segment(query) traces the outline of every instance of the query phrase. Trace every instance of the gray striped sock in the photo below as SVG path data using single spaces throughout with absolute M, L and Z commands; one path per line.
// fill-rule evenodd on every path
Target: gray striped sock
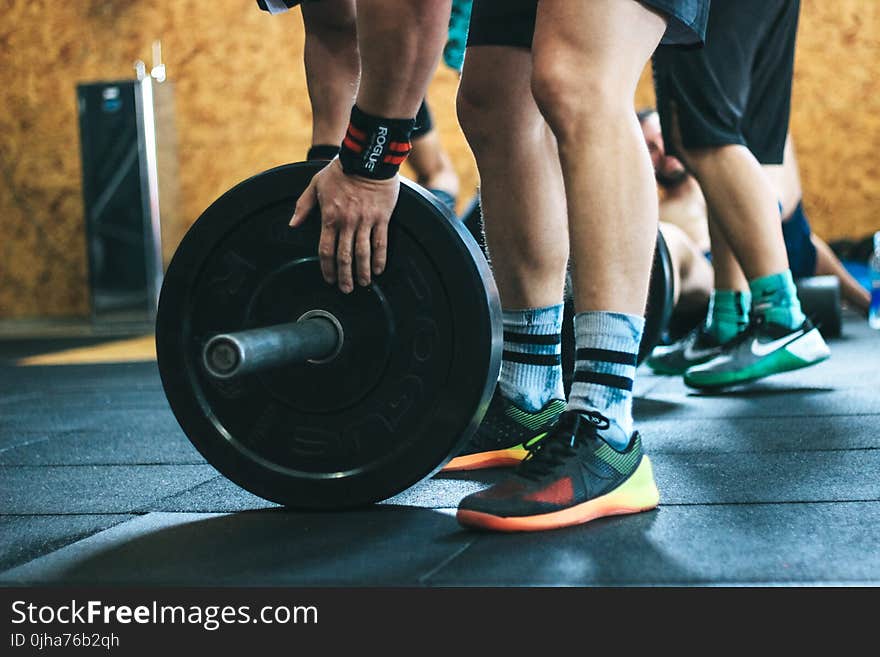
M 569 409 L 583 411 L 597 411 L 619 426 L 622 432 L 610 431 L 602 435 L 617 448 L 624 449 L 633 430 L 632 409 L 632 389 L 638 351 L 645 323 L 643 317 L 603 311 L 591 311 L 576 314 L 575 319 L 576 361 L 574 378 L 568 404 Z
M 516 406 L 526 411 L 535 412 L 541 409 L 552 399 L 564 399 L 561 360 L 561 332 L 563 313 L 563 304 L 553 306 L 521 310 L 507 310 L 503 311 L 504 347 L 499 384 L 502 394 Z

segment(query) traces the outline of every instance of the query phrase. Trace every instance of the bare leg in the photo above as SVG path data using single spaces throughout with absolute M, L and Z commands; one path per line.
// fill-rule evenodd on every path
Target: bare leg
M 714 273 L 714 289 L 745 292 L 749 290 L 748 282 L 724 233 L 718 221 L 710 214 L 708 220 L 712 258 L 712 266 Z
M 508 47 L 482 46 L 468 49 L 458 99 L 458 113 L 463 129 L 476 158 L 481 175 L 481 199 L 488 245 L 503 307 L 507 309 L 538 308 L 562 303 L 568 254 L 568 237 L 564 190 L 554 140 L 532 97 L 530 86 L 531 58 L 529 51 Z
M 360 63 L 358 51 L 355 0 L 324 0 L 320 2 L 307 2 L 302 5 L 302 14 L 306 33 L 304 55 L 307 84 L 313 116 L 312 131 L 312 145 L 339 145 L 343 138 L 357 91 L 360 74 Z
M 595 0 L 587 3 L 564 0 L 543 0 L 539 3 L 533 43 L 532 92 L 557 141 L 567 200 L 575 310 L 575 371 L 567 408 L 582 414 L 597 413 L 609 422 L 603 437 L 618 449 L 626 449 L 632 437 L 632 393 L 636 360 L 644 327 L 644 314 L 657 230 L 659 209 L 652 164 L 639 122 L 633 110 L 636 85 L 643 68 L 666 30 L 666 18 L 635 1 Z
M 786 138 L 782 165 L 763 165 L 763 169 L 768 176 L 782 206 L 782 217 L 786 218 L 790 217 L 802 199 L 803 193 L 793 141 L 790 132 Z
M 448 154 L 444 149 L 437 130 L 433 129 L 413 141 L 413 148 L 408 158 L 408 163 L 412 168 L 418 183 L 429 189 L 437 189 L 448 193 L 453 197 L 457 197 L 459 190 L 459 179 Z
M 682 229 L 675 225 L 661 222 L 660 227 L 673 264 L 674 284 L 674 306 L 677 311 L 687 313 L 698 307 L 704 307 L 710 296 L 713 286 L 713 272 L 712 267 L 697 246 Z
M 684 151 L 688 166 L 695 172 L 707 201 L 711 218 L 710 229 L 714 225 L 717 235 L 723 237 L 749 280 L 785 271 L 789 268 L 782 232 L 776 192 L 753 154 L 742 145 L 728 145 L 721 147 Z M 717 239 L 713 235 L 713 262 Z
M 468 48 L 458 99 L 458 111 L 461 124 L 475 156 L 482 179 L 481 200 L 488 248 L 501 298 L 505 338 L 499 385 L 502 396 L 520 409 L 533 413 L 565 398 L 560 353 L 563 313 L 563 299 L 568 246 L 564 195 L 555 142 L 532 97 L 530 88 L 531 56 L 527 50 L 513 47 L 481 46 Z M 531 363 L 526 353 L 538 359 Z M 513 334 L 524 339 L 511 341 Z
M 658 202 L 649 153 L 633 109 L 635 86 L 645 64 L 665 31 L 666 19 L 632 0 L 592 0 L 588 2 L 542 0 L 537 6 L 537 18 L 532 45 L 531 90 L 537 105 L 557 140 L 574 262 L 575 320 L 576 371 L 565 411 L 514 476 L 461 501 L 457 517 L 462 524 L 504 529 L 544 529 L 585 522 L 602 514 L 637 512 L 655 507 L 659 499 L 648 459 L 641 456 L 641 443 L 632 430 L 632 388 L 657 228 Z M 595 439 L 624 454 L 629 466 L 613 465 L 622 475 L 624 466 L 632 468 L 628 481 L 639 481 L 638 490 L 624 494 L 628 502 L 598 510 L 592 502 L 602 490 L 607 500 L 608 475 L 597 475 L 611 464 L 586 460 L 600 452 L 581 446 Z M 547 143 L 546 128 L 536 121 L 533 131 L 512 133 L 494 125 L 504 142 L 498 157 L 512 159 L 517 142 L 535 138 L 535 145 Z M 556 191 L 538 186 L 533 181 L 518 191 L 518 180 L 507 180 L 480 165 L 484 175 L 493 174 L 498 195 L 547 195 Z M 528 152 L 520 165 L 532 167 L 549 156 L 546 149 Z M 473 57 L 468 53 L 465 62 L 465 79 Z M 561 241 L 561 233 L 537 238 Z M 523 234 L 507 238 L 523 241 Z
M 841 293 L 844 300 L 856 309 L 867 315 L 870 305 L 870 293 L 861 286 L 849 273 L 828 245 L 815 234 L 811 234 L 810 239 L 817 252 L 816 275 L 834 275 L 840 279 Z M 783 216 L 789 218 L 803 198 L 803 192 L 793 140 L 789 134 L 786 140 L 783 165 L 764 167 L 775 187 L 783 205 Z
M 811 234 L 811 240 L 817 251 L 816 275 L 836 275 L 840 281 L 841 295 L 846 302 L 867 316 L 870 306 L 871 294 L 852 277 L 828 245 L 814 234 Z
M 558 142 L 568 208 L 576 311 L 598 310 L 620 312 L 640 316 L 644 313 L 658 219 L 658 202 L 651 162 L 641 130 L 633 109 L 635 89 L 641 72 L 665 31 L 666 19 L 635 1 L 597 0 L 588 3 L 563 0 L 541 0 L 533 43 L 534 68 L 532 86 L 535 97 Z

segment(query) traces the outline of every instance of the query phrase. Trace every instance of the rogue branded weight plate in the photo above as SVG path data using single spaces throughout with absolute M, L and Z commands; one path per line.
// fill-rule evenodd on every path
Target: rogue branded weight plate
M 370 286 L 345 295 L 323 281 L 316 254 L 320 228 L 317 214 L 296 230 L 287 226 L 297 199 L 322 164 L 300 163 L 269 170 L 237 185 L 208 208 L 185 236 L 166 273 L 158 310 L 156 333 L 159 370 L 169 403 L 184 432 L 209 463 L 240 486 L 268 500 L 298 508 L 331 509 L 363 505 L 391 497 L 438 470 L 474 432 L 486 410 L 499 372 L 502 335 L 500 303 L 488 266 L 473 237 L 424 190 L 405 180 L 390 224 L 387 268 Z M 330 313 L 339 320 L 345 335 L 341 350 L 330 362 L 290 365 L 224 381 L 206 373 L 200 357 L 206 341 L 215 335 L 295 321 L 314 310 Z

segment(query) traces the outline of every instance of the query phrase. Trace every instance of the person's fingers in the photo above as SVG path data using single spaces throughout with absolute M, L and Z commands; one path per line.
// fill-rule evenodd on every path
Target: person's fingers
M 371 281 L 371 234 L 373 226 L 368 224 L 362 224 L 358 229 L 355 240 L 355 262 L 358 284 L 365 287 L 369 285 Z
M 316 182 L 314 178 L 300 197 L 297 202 L 294 213 L 289 223 L 290 227 L 296 227 L 302 224 L 311 211 L 316 205 L 318 201 Z
M 322 275 L 325 281 L 330 284 L 335 284 L 337 275 L 336 272 L 336 258 L 337 230 L 335 224 L 325 219 L 322 225 L 318 248 L 318 253 Z
M 384 270 L 386 265 L 387 257 L 388 227 L 388 220 L 375 224 L 372 229 L 372 251 L 371 255 L 372 261 L 372 273 L 379 276 Z
M 344 293 L 349 293 L 354 289 L 352 268 L 355 231 L 355 227 L 348 225 L 343 225 L 339 232 L 336 251 L 336 275 L 339 289 Z

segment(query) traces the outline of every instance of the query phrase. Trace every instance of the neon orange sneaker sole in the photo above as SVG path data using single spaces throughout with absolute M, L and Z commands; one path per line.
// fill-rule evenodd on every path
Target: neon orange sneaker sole
M 659 503 L 659 493 L 654 479 L 652 466 L 647 456 L 643 456 L 642 460 L 635 472 L 623 484 L 602 496 L 562 510 L 539 515 L 516 517 L 504 517 L 476 511 L 459 509 L 456 516 L 459 523 L 465 527 L 506 532 L 539 531 L 554 529 L 581 524 L 603 517 L 643 512 L 656 508 Z
M 471 454 L 453 458 L 441 471 L 447 472 L 454 471 L 464 471 L 493 468 L 517 466 L 529 452 L 521 447 Z

